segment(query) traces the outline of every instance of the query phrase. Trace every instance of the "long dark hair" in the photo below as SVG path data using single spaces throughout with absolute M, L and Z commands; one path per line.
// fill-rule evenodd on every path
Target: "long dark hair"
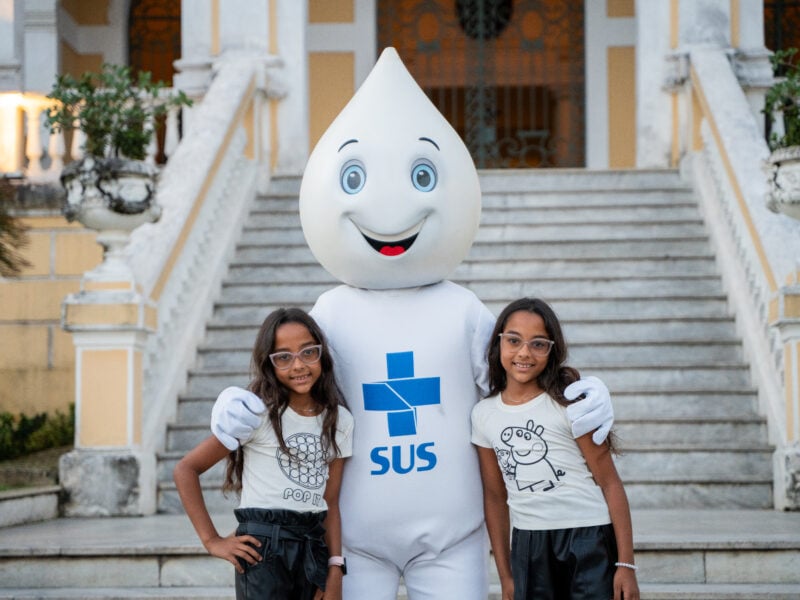
M 495 395 L 505 390 L 507 383 L 507 377 L 500 358 L 500 339 L 499 334 L 503 332 L 507 322 L 513 313 L 523 311 L 539 315 L 543 320 L 548 336 L 554 343 L 548 357 L 547 364 L 537 380 L 539 386 L 555 400 L 564 406 L 569 404 L 563 393 L 567 386 L 580 378 L 579 371 L 565 364 L 568 353 L 567 345 L 557 316 L 550 306 L 539 298 L 521 298 L 510 303 L 499 315 L 487 349 L 490 385 L 489 396 Z
M 336 432 L 338 421 L 338 406 L 346 406 L 345 399 L 335 379 L 333 362 L 325 336 L 316 321 L 306 312 L 298 308 L 278 308 L 266 317 L 257 335 L 251 358 L 251 379 L 248 389 L 262 399 L 266 405 L 267 415 L 278 439 L 282 451 L 290 453 L 283 436 L 281 419 L 289 404 L 290 398 L 288 390 L 277 379 L 268 354 L 274 352 L 276 334 L 279 327 L 288 323 L 297 323 L 306 327 L 316 343 L 323 345 L 320 361 L 321 373 L 311 390 L 312 399 L 322 410 L 323 417 L 322 432 L 322 446 L 333 450 L 330 461 L 341 453 L 336 441 Z M 243 452 L 240 447 L 229 454 L 223 491 L 240 492 L 242 486 Z
M 504 391 L 507 385 L 507 376 L 500 359 L 500 338 L 511 315 L 519 311 L 525 311 L 539 315 L 542 319 L 548 336 L 554 343 L 549 354 L 546 366 L 537 379 L 538 386 L 560 404 L 565 407 L 571 403 L 564 396 L 564 391 L 567 386 L 581 378 L 578 370 L 566 364 L 568 353 L 568 347 L 558 317 L 550 305 L 541 299 L 525 297 L 514 301 L 504 308 L 498 317 L 487 348 L 487 358 L 489 370 L 489 383 L 490 387 L 487 397 L 496 395 Z M 617 452 L 614 435 L 610 432 L 606 441 L 611 452 Z

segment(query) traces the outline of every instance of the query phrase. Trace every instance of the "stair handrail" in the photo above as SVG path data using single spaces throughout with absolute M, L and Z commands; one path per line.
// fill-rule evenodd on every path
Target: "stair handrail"
M 768 181 L 765 169 L 769 149 L 724 48 L 693 48 L 689 53 L 689 73 L 692 113 L 691 142 L 693 150 L 687 162 L 717 254 L 724 284 L 734 311 L 762 411 L 767 417 L 770 440 L 776 447 L 776 459 L 780 459 L 791 445 L 797 443 L 797 423 L 788 422 L 787 412 L 797 410 L 798 392 L 787 389 L 784 368 L 784 348 L 780 333 L 774 326 L 775 312 L 783 280 L 796 276 L 800 254 L 800 222 L 772 212 L 767 206 Z M 776 472 L 774 489 L 776 508 L 786 508 L 791 494 L 786 481 Z
M 164 448 L 166 423 L 175 417 L 178 396 L 184 387 L 218 289 L 250 203 L 255 196 L 258 183 L 263 183 L 269 157 L 263 154 L 261 137 L 267 128 L 260 121 L 269 114 L 263 108 L 268 86 L 267 68 L 278 64 L 275 58 L 237 54 L 235 58 L 223 56 L 215 65 L 212 83 L 202 100 L 193 110 L 191 117 L 192 126 L 180 143 L 160 177 L 156 198 L 164 209 L 159 222 L 142 226 L 133 233 L 124 253 L 144 296 L 150 298 L 157 306 L 158 326 L 147 342 L 142 397 L 142 446 L 152 450 Z

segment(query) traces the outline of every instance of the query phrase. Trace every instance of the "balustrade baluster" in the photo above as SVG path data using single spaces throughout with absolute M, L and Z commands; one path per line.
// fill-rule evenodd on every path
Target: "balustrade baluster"
M 28 164 L 26 172 L 27 176 L 30 180 L 42 180 L 44 173 L 41 163 L 41 159 L 43 151 L 41 139 L 41 127 L 42 129 L 41 116 L 44 109 L 40 106 L 34 105 L 24 106 L 24 111 L 27 119 L 26 128 L 26 143 L 25 154 L 28 160 Z

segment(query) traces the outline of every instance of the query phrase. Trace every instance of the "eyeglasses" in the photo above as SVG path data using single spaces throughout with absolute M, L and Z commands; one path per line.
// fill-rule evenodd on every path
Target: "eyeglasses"
M 309 365 L 316 363 L 320 360 L 322 352 L 322 344 L 305 347 L 296 353 L 286 351 L 273 353 L 268 356 L 270 360 L 276 369 L 285 370 L 291 368 L 296 358 L 299 358 L 304 364 Z
M 550 352 L 555 342 L 548 339 L 539 337 L 526 341 L 515 334 L 501 333 L 497 336 L 501 338 L 501 343 L 505 349 L 512 351 L 517 352 L 526 344 L 534 356 L 547 356 Z

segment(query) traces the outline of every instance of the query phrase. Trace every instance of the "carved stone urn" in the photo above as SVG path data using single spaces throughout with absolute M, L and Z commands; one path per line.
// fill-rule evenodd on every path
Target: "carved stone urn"
M 791 146 L 773 151 L 767 160 L 767 166 L 769 189 L 767 196 L 767 207 L 775 213 L 781 213 L 800 220 L 800 146 Z
M 102 158 L 89 155 L 64 167 L 60 180 L 67 193 L 63 211 L 68 221 L 78 221 L 86 227 L 98 231 L 97 240 L 104 248 L 104 259 L 102 264 L 86 276 L 93 279 L 126 279 L 130 277 L 129 268 L 121 258 L 122 250 L 127 243 L 131 232 L 142 224 L 157 221 L 161 214 L 161 207 L 156 202 L 155 191 L 158 171 L 156 167 L 144 161 L 121 158 Z

